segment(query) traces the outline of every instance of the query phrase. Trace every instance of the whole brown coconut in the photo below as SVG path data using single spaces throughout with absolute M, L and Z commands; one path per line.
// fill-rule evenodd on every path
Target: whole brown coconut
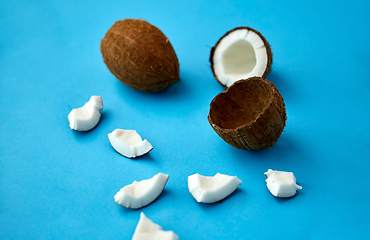
M 113 75 L 117 77 L 123 83 L 133 88 L 147 92 L 153 92 L 165 90 L 179 80 L 179 63 L 175 52 L 169 40 L 158 28 L 143 20 L 135 19 L 126 19 L 124 20 L 115 22 L 113 26 L 109 29 L 101 42 L 100 48 L 104 62 Z
M 272 82 L 260 77 L 252 77 L 245 80 L 239 80 L 232 85 L 225 91 L 217 95 L 210 104 L 210 111 L 208 116 L 208 120 L 212 127 L 222 139 L 231 145 L 239 149 L 250 150 L 261 150 L 270 147 L 276 143 L 282 132 L 285 126 L 287 117 L 284 101 L 282 97 Z

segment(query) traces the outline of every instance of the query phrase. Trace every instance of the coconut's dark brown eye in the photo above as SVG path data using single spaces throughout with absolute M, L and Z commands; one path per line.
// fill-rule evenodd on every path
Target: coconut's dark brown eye
M 282 132 L 285 126 L 286 118 L 286 112 L 283 98 L 273 84 L 269 81 L 260 77 L 253 77 L 246 80 L 241 80 L 236 82 L 225 91 L 217 95 L 210 104 L 210 110 L 208 120 L 212 127 L 221 138 L 234 147 L 247 150 L 261 150 L 269 147 L 276 143 Z
M 124 19 L 126 20 L 116 22 L 107 32 L 101 43 L 100 49 L 105 63 L 109 70 L 123 83 L 133 88 L 147 92 L 152 92 L 165 90 L 179 80 L 179 63 L 175 52 L 168 38 L 156 27 L 145 21 L 137 19 Z
M 261 33 L 249 27 L 238 27 L 226 33 L 216 44 L 212 49 L 210 59 L 212 69 L 214 76 L 223 86 L 228 87 L 238 80 L 256 76 L 265 78 L 270 70 L 272 62 L 272 53 L 268 43 Z

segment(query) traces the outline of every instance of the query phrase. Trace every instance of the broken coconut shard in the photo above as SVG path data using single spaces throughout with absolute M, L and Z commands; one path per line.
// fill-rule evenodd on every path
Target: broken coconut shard
M 271 49 L 268 43 L 261 33 L 249 27 L 238 27 L 226 33 L 216 44 L 211 50 L 210 59 L 211 66 L 214 76 L 219 83 L 225 87 L 229 87 L 236 81 L 242 79 L 246 79 L 250 77 L 256 76 L 265 78 L 270 70 L 272 63 L 272 54 Z
M 132 240 L 179 240 L 179 237 L 172 231 L 164 231 L 161 226 L 155 223 L 154 223 L 143 214 L 145 213 L 141 213 L 139 222 L 138 223 L 132 238 Z
M 297 189 L 302 189 L 302 187 L 296 184 L 296 179 L 292 172 L 275 171 L 270 169 L 265 173 L 264 173 L 267 178 L 265 181 L 266 181 L 268 190 L 270 191 L 272 195 L 276 197 L 287 198 L 295 196 L 297 192 Z
M 114 197 L 115 202 L 124 207 L 134 209 L 138 209 L 146 206 L 153 202 L 162 192 L 168 180 L 169 176 L 168 174 L 159 173 L 149 179 L 143 180 L 139 182 L 135 181 L 133 183 L 122 188 Z
M 141 156 L 147 153 L 153 149 L 152 145 L 146 140 L 142 140 L 141 136 L 134 130 L 129 130 L 117 129 L 113 131 L 114 132 L 108 134 L 108 138 L 112 146 L 117 152 L 126 157 L 131 158 L 135 158 L 139 156 Z
M 261 150 L 270 147 L 276 143 L 282 132 L 285 126 L 287 117 L 284 100 L 272 82 L 260 77 L 252 77 L 245 80 L 240 80 L 236 82 L 225 91 L 220 93 L 212 100 L 208 117 L 208 121 L 217 134 L 227 143 L 239 149 L 248 150 Z
M 155 92 L 165 90 L 179 80 L 179 65 L 177 56 L 168 38 L 164 35 L 160 29 L 143 20 L 137 19 L 127 19 L 115 22 L 113 26 L 108 30 L 101 42 L 100 48 L 104 62 L 112 74 L 119 80 L 133 89 L 141 90 L 147 92 Z
M 99 121 L 101 116 L 100 112 L 103 108 L 103 104 L 102 99 L 100 96 L 92 96 L 88 102 L 82 107 L 80 108 L 74 109 L 68 114 L 69 125 L 71 129 L 79 131 L 87 131 L 92 129 L 97 125 Z
M 242 182 L 235 176 L 231 176 L 223 174 L 218 173 L 212 177 L 204 176 L 197 173 L 188 177 L 188 187 L 189 191 L 196 200 L 197 202 L 208 203 L 213 203 L 221 200 L 227 197 L 233 192 L 240 186 Z

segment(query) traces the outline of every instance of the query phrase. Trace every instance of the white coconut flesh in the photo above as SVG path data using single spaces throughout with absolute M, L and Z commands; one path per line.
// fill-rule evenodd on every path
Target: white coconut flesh
M 164 231 L 161 226 L 153 222 L 148 218 L 146 217 L 144 213 L 141 213 L 139 222 L 138 223 L 132 238 L 132 240 L 177 240 L 180 238 L 172 231 Z
M 139 182 L 135 181 L 133 183 L 122 188 L 120 190 L 114 197 L 115 202 L 124 207 L 134 209 L 138 209 L 148 205 L 156 199 L 160 195 L 164 188 L 168 180 L 169 176 L 168 174 L 159 173 L 152 177 L 152 178 L 140 181 Z
M 268 63 L 268 57 L 266 47 L 260 36 L 253 31 L 246 29 L 238 29 L 228 34 L 219 42 L 214 51 L 213 60 L 213 69 L 219 81 L 224 85 L 228 87 L 238 80 L 255 76 L 262 77 L 266 70 Z
M 265 174 L 266 178 L 267 176 L 266 183 L 267 183 L 267 187 L 273 196 L 278 197 L 286 198 L 295 196 L 297 192 L 297 189 L 302 189 L 302 187 L 296 184 L 296 179 L 293 173 L 292 172 L 276 171 L 269 169 Z
M 146 139 L 142 140 L 141 136 L 134 130 L 129 130 L 117 129 L 107 135 L 111 144 L 114 149 L 119 153 L 124 156 L 129 158 L 133 158 L 144 155 L 154 148 L 152 146 Z
M 212 177 L 204 176 L 197 173 L 188 177 L 188 185 L 189 191 L 196 200 L 197 202 L 208 203 L 213 203 L 221 200 L 227 197 L 233 192 L 240 186 L 242 182 L 235 176 L 231 176 L 223 174 L 218 173 Z
M 84 104 L 84 106 L 80 108 L 73 109 L 68 115 L 69 125 L 71 129 L 79 131 L 86 131 L 90 130 L 95 127 L 98 123 L 100 119 L 101 115 L 100 112 L 103 108 L 103 104 L 102 99 L 100 96 L 92 96 L 88 102 Z

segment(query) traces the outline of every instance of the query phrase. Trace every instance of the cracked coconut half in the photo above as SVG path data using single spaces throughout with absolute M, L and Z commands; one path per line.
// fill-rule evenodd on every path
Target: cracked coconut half
M 210 61 L 213 74 L 217 81 L 225 87 L 228 87 L 238 80 L 250 78 L 255 76 L 265 78 L 270 70 L 272 62 L 272 53 L 269 44 L 260 32 L 248 27 L 238 27 L 226 33 L 216 44 L 211 50 Z
M 285 105 L 283 98 L 273 83 L 260 77 L 252 77 L 245 80 L 240 80 L 236 82 L 225 91 L 220 93 L 212 100 L 208 117 L 208 121 L 216 133 L 227 143 L 239 149 L 250 150 L 262 150 L 273 146 L 279 138 L 286 124 L 287 119 Z

